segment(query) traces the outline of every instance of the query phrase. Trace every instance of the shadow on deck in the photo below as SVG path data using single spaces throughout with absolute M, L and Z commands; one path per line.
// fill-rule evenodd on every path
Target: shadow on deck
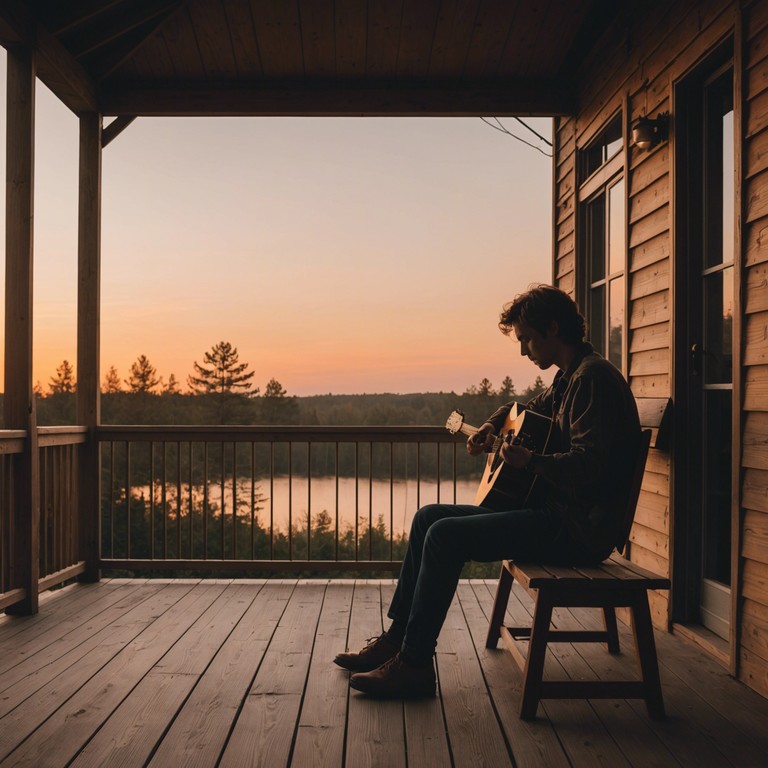
M 765 765 L 768 751 L 768 701 L 735 680 L 699 650 L 670 635 L 656 633 L 667 720 L 649 721 L 642 700 L 544 701 L 534 722 L 518 720 L 520 676 L 506 652 L 483 647 L 496 582 L 462 581 L 441 636 L 437 656 L 439 699 L 417 702 L 374 702 L 348 690 L 348 675 L 330 662 L 336 652 L 348 646 L 354 649 L 379 632 L 394 586 L 392 581 L 209 581 L 136 579 L 74 585 L 45 596 L 37 617 L 0 619 L 0 765 L 17 766 L 291 766 L 518 766 L 754 766 Z M 635 668 L 631 631 L 620 623 L 622 653 L 611 657 L 601 646 L 558 644 L 548 660 L 547 675 L 578 679 L 611 678 Z M 596 610 L 557 611 L 557 626 L 592 626 L 601 620 Z M 509 611 L 531 611 L 531 602 L 516 586 Z

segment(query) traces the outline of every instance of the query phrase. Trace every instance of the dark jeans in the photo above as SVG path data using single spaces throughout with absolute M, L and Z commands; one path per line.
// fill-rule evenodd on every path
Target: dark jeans
M 437 639 L 456 589 L 463 565 L 468 561 L 491 562 L 504 559 L 541 562 L 561 562 L 572 559 L 574 546 L 560 522 L 552 514 L 540 509 L 528 509 L 494 512 L 476 506 L 433 504 L 421 508 L 413 519 L 407 551 L 401 569 L 398 584 L 387 615 L 406 630 L 402 649 L 411 659 L 425 661 L 433 656 Z

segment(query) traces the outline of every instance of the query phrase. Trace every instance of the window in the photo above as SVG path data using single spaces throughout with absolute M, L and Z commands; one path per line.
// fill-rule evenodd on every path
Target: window
M 581 215 L 581 253 L 579 257 L 581 280 L 581 302 L 588 324 L 588 338 L 597 350 L 624 372 L 625 368 L 624 356 L 626 287 L 626 198 L 624 175 L 623 140 L 621 115 L 617 115 L 589 146 L 580 151 L 579 165 L 583 179 L 579 191 Z

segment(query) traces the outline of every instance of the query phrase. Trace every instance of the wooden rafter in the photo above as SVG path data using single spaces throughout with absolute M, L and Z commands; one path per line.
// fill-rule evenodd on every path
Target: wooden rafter
M 19 0 L 5 0 L 0 6 L 0 34 L 13 36 L 12 43 L 23 44 L 35 48 L 37 55 L 37 75 L 68 107 L 78 114 L 90 111 L 99 111 L 97 92 L 94 83 L 84 68 L 75 60 L 61 43 L 45 27 L 38 24 L 32 16 L 27 5 Z
M 573 92 L 556 82 L 533 86 L 529 84 L 466 84 L 438 87 L 422 84 L 409 85 L 380 83 L 374 86 L 304 85 L 277 87 L 198 87 L 159 89 L 122 87 L 106 88 L 102 93 L 102 106 L 104 115 L 183 116 L 207 115 L 298 116 L 357 116 L 398 115 L 402 116 L 437 115 L 513 115 L 546 116 L 568 114 L 573 110 Z

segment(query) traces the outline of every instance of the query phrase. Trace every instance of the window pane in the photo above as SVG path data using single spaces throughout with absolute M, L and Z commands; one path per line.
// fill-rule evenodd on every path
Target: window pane
M 609 228 L 608 237 L 609 259 L 609 274 L 614 274 L 623 271 L 625 262 L 625 186 L 623 178 L 609 189 Z
M 589 339 L 597 351 L 605 354 L 605 318 L 606 312 L 605 301 L 606 297 L 605 290 L 605 285 L 601 285 L 593 289 L 589 292 L 588 329 Z
M 624 277 L 611 280 L 610 287 L 608 316 L 610 321 L 610 327 L 608 351 L 608 359 L 618 368 L 622 371 L 622 350 L 624 319 Z
M 706 275 L 704 279 L 704 322 L 705 328 L 704 353 L 705 384 L 731 383 L 732 379 L 733 292 L 734 288 L 733 275 L 733 267 L 727 267 L 722 271 Z
M 727 263 L 733 262 L 735 202 L 734 181 L 735 168 L 734 159 L 734 113 L 732 109 L 722 117 L 722 147 L 723 155 L 722 172 L 723 194 L 722 217 L 722 262 Z
M 705 163 L 704 188 L 705 214 L 705 250 L 704 267 L 710 267 L 733 261 L 733 249 L 735 204 L 734 193 L 733 126 L 733 71 L 729 70 L 706 87 L 704 95 L 704 158 L 711 158 L 711 162 Z
M 586 148 L 580 151 L 580 161 L 581 179 L 584 180 L 618 152 L 623 146 L 623 132 L 621 114 L 616 117 L 596 139 Z
M 587 245 L 589 251 L 588 256 L 590 262 L 589 273 L 589 282 L 592 284 L 605 278 L 605 250 L 606 246 L 605 227 L 605 211 L 606 199 L 605 194 L 602 194 L 588 204 L 587 217 L 588 234 Z

